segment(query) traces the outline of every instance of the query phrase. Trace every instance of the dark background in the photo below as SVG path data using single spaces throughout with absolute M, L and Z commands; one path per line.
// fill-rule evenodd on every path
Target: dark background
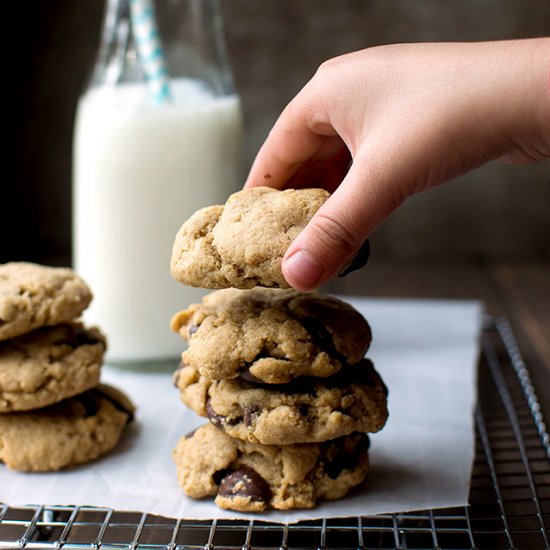
M 226 36 L 237 87 L 242 97 L 246 125 L 245 150 L 248 165 L 280 111 L 309 78 L 323 60 L 345 52 L 379 44 L 396 42 L 501 39 L 548 35 L 550 28 L 550 5 L 547 0 L 319 0 L 222 0 Z M 7 114 L 6 176 L 0 199 L 0 261 L 27 260 L 58 265 L 71 263 L 71 158 L 73 122 L 78 97 L 83 90 L 97 50 L 104 3 L 97 0 L 58 0 L 52 1 L 12 2 L 6 6 L 5 26 L 13 28 L 6 64 Z M 372 238 L 373 258 L 402 261 L 437 260 L 480 263 L 501 260 L 547 262 L 550 258 L 550 161 L 522 167 L 493 163 L 436 190 L 414 197 L 377 230 Z

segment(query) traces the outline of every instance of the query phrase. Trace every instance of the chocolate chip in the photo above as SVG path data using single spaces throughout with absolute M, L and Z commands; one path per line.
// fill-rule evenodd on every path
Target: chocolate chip
M 92 391 L 85 392 L 75 397 L 75 398 L 84 408 L 84 417 L 90 417 L 96 415 L 99 410 L 100 406 L 100 401 L 94 391 L 95 390 L 90 390 Z
M 246 367 L 239 372 L 239 377 L 243 380 L 250 383 L 255 384 L 261 384 L 263 380 L 261 380 L 256 377 L 250 372 L 249 367 Z
M 238 423 L 242 421 L 242 417 L 229 418 L 225 416 L 217 414 L 213 408 L 211 404 L 211 399 L 208 399 L 206 403 L 206 410 L 207 416 L 212 424 L 218 428 L 223 429 L 225 425 L 233 425 Z
M 215 472 L 212 476 L 212 478 L 214 482 L 218 487 L 222 481 L 231 471 L 226 468 L 226 469 L 219 470 Z
M 261 411 L 262 410 L 258 407 L 249 407 L 245 406 L 243 409 L 243 416 L 245 425 L 248 427 L 252 425 L 255 422 L 256 418 Z
M 78 346 L 79 345 L 91 345 L 95 344 L 99 342 L 99 340 L 91 335 L 89 331 L 81 328 L 76 328 L 74 332 L 74 338 Z
M 374 368 L 372 362 L 368 359 L 364 358 L 352 365 L 346 365 L 338 372 L 330 378 L 331 385 L 334 387 L 338 387 L 343 388 L 354 383 L 369 385 L 378 385 L 378 377 L 374 372 Z
M 92 333 L 83 328 L 69 324 L 59 325 L 63 328 L 59 333 L 53 344 L 65 344 L 70 346 L 75 349 L 84 345 L 92 345 L 97 344 L 100 340 L 92 335 Z
M 225 417 L 217 414 L 214 410 L 211 404 L 211 400 L 209 398 L 206 403 L 206 410 L 207 416 L 213 425 L 219 428 L 223 428 Z
M 331 479 L 335 479 L 340 475 L 343 470 L 351 470 L 357 466 L 360 456 L 369 448 L 370 442 L 368 436 L 362 433 L 356 433 L 355 437 L 349 436 L 333 440 L 324 450 L 324 470 Z
M 172 378 L 173 384 L 176 387 L 178 387 L 180 372 L 179 370 L 176 370 L 174 373 Z
M 356 379 L 362 383 L 370 387 L 380 387 L 387 398 L 388 394 L 388 389 L 384 382 L 380 377 L 378 373 L 374 370 L 374 366 L 371 361 L 367 359 L 364 359 L 356 365 L 359 367 L 355 369 Z
M 175 372 L 174 372 L 172 377 L 172 381 L 175 387 L 178 387 L 179 378 L 182 370 L 186 365 L 181 360 L 178 366 L 178 367 Z
M 128 408 L 128 404 L 122 400 L 116 391 L 112 391 L 109 386 L 100 384 L 91 390 L 89 390 L 89 393 L 92 393 L 97 400 L 104 399 L 108 401 L 118 410 L 128 415 L 128 422 L 134 419 L 134 411 L 130 408 Z
M 195 428 L 186 434 L 185 437 L 187 439 L 191 438 L 196 432 L 198 428 Z
M 320 349 L 327 351 L 328 354 L 344 364 L 347 362 L 346 357 L 336 349 L 332 336 L 325 326 L 318 318 L 311 317 L 299 319 L 301 323 L 308 332 L 316 346 Z
M 356 254 L 352 259 L 350 263 L 338 276 L 343 277 L 348 274 L 352 272 L 360 269 L 366 265 L 369 259 L 370 255 L 370 244 L 368 238 L 363 244 Z
M 244 369 L 239 372 L 239 377 L 242 381 L 247 383 L 249 387 L 253 387 L 263 389 L 270 391 L 279 392 L 287 394 L 304 393 L 308 392 L 307 388 L 309 383 L 306 379 L 310 378 L 312 383 L 314 381 L 313 377 L 305 377 L 295 378 L 286 383 L 279 383 L 277 384 L 264 382 L 256 377 L 246 369 Z M 247 387 L 245 383 L 244 387 Z
M 223 478 L 219 486 L 218 495 L 229 499 L 233 499 L 237 497 L 245 497 L 249 498 L 253 501 L 259 501 L 267 504 L 271 498 L 271 491 L 268 484 L 258 473 L 251 469 L 243 467 L 230 473 Z
M 305 417 L 308 415 L 309 409 L 309 405 L 303 403 L 299 405 L 298 410 L 300 414 L 300 415 Z
M 319 383 L 319 378 L 304 376 L 296 378 L 285 384 L 274 384 L 264 385 L 265 389 L 276 391 L 287 395 L 306 394 L 313 396 L 316 394 L 315 384 Z

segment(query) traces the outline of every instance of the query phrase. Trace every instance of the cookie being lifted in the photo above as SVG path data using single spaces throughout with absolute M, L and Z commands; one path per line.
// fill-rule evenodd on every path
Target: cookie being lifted
M 230 196 L 225 205 L 216 205 L 203 208 L 191 216 L 183 225 L 176 236 L 172 251 L 171 268 L 172 275 L 177 281 L 191 286 L 214 289 L 231 287 L 245 289 L 258 286 L 282 288 L 290 288 L 281 271 L 281 261 L 290 244 L 329 196 L 328 192 L 319 188 L 276 190 L 265 186 L 240 191 Z
M 171 325 L 190 345 L 182 356 L 184 364 L 194 367 L 205 377 L 214 380 L 240 377 L 246 380 L 271 384 L 282 384 L 301 376 L 328 377 L 340 370 L 344 365 L 356 363 L 364 356 L 371 342 L 371 330 L 366 320 L 351 306 L 336 298 L 313 292 L 264 288 L 246 290 L 228 289 L 218 290 L 204 297 L 201 304 L 194 304 L 173 317 Z

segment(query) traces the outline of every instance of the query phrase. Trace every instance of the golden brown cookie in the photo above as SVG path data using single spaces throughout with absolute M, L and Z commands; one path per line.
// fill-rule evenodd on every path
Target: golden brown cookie
M 361 433 L 354 433 L 334 440 L 316 444 L 288 445 L 259 445 L 232 438 L 210 424 L 206 424 L 179 441 L 173 455 L 177 468 L 179 482 L 185 494 L 193 498 L 215 497 L 216 504 L 222 508 L 250 512 L 260 512 L 268 508 L 284 509 L 311 508 L 321 499 L 339 499 L 363 482 L 368 472 L 368 435 Z
M 241 378 L 273 384 L 285 383 L 299 376 L 328 377 L 345 365 L 357 363 L 368 350 L 371 340 L 371 332 L 368 323 L 354 308 L 340 300 L 316 292 L 306 293 L 290 290 L 256 288 L 251 290 L 223 289 L 207 295 L 200 304 L 194 304 L 173 317 L 171 325 L 190 345 L 182 356 L 184 363 L 195 368 L 205 377 L 210 379 Z
M 230 196 L 225 205 L 216 205 L 200 209 L 186 221 L 177 234 L 174 242 L 171 263 L 172 276 L 178 281 L 191 286 L 214 289 L 231 287 L 245 289 L 257 286 L 289 288 L 281 272 L 282 258 L 291 243 L 329 196 L 324 189 L 289 189 L 282 191 L 266 187 L 258 187 L 240 191 Z
M 12 262 L 0 265 L 0 341 L 26 333 L 43 326 L 50 326 L 75 319 L 82 313 L 92 300 L 92 294 L 85 282 L 70 269 L 50 267 L 26 262 Z
M 106 346 L 105 336 L 96 328 L 86 328 L 80 323 L 64 323 L 50 327 L 43 327 L 18 337 L 0 342 L 0 412 L 28 410 L 46 406 L 77 394 L 95 386 L 98 382 Z
M 126 395 L 115 388 L 100 383 L 96 388 L 45 408 L 26 412 L 10 413 L 0 415 L 0 459 L 10 468 L 23 471 L 53 471 L 91 461 L 113 449 L 119 440 L 126 426 L 133 416 L 134 407 Z
M 347 366 L 331 377 L 325 379 L 306 377 L 299 378 L 290 383 L 278 385 L 256 384 L 240 379 L 230 379 L 213 381 L 201 376 L 197 370 L 189 366 L 183 366 L 174 374 L 174 381 L 179 390 L 182 401 L 199 415 L 208 417 L 211 422 L 230 436 L 255 443 L 280 445 L 319 442 L 356 432 L 378 432 L 384 425 L 388 416 L 386 387 L 370 361 L 365 359 L 352 366 Z

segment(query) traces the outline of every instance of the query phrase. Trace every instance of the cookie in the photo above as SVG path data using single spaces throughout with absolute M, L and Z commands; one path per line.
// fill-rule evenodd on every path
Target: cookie
M 388 416 L 387 405 L 387 389 L 370 361 L 365 359 L 352 366 L 347 366 L 330 378 L 325 379 L 302 377 L 287 384 L 276 385 L 256 384 L 238 378 L 214 381 L 204 377 L 193 367 L 184 365 L 174 374 L 174 381 L 179 390 L 182 401 L 199 415 L 208 417 L 211 423 L 233 437 L 256 443 L 282 445 L 286 444 L 319 442 L 356 432 L 376 432 L 383 427 Z
M 26 333 L 43 326 L 50 326 L 75 319 L 82 313 L 92 300 L 92 294 L 85 282 L 70 269 L 49 267 L 25 262 L 13 262 L 0 265 L 0 341 Z
M 96 328 L 85 328 L 81 323 L 65 323 L 50 327 L 43 327 L 18 337 L 0 342 L 0 412 L 28 410 L 46 406 L 94 387 L 98 383 L 106 345 L 105 336 Z
M 214 380 L 240 377 L 253 381 L 274 384 L 286 383 L 299 376 L 327 377 L 340 370 L 343 365 L 357 363 L 365 354 L 371 342 L 371 331 L 367 322 L 354 308 L 338 299 L 314 292 L 306 293 L 290 290 L 257 288 L 250 290 L 226 289 L 215 291 L 204 298 L 201 304 L 194 304 L 173 317 L 171 326 L 190 344 L 182 356 L 184 363 L 197 369 L 203 376 Z
M 230 196 L 225 205 L 216 205 L 200 209 L 186 221 L 176 235 L 171 258 L 171 273 L 176 280 L 190 286 L 215 289 L 231 287 L 245 289 L 259 286 L 289 288 L 281 272 L 282 258 L 291 243 L 330 195 L 324 189 L 289 189 L 282 191 L 266 187 L 258 187 L 240 191 Z
M 363 433 L 355 433 L 334 440 L 316 444 L 286 445 L 260 445 L 232 438 L 212 425 L 208 424 L 200 427 L 191 434 L 180 439 L 173 453 L 173 457 L 177 467 L 178 480 L 185 494 L 193 498 L 215 497 L 215 503 L 222 508 L 250 512 L 260 512 L 268 508 L 282 509 L 311 508 L 321 499 L 338 499 L 363 482 L 368 472 L 368 436 Z
M 115 447 L 128 423 L 133 417 L 134 407 L 130 401 L 122 392 L 110 386 L 101 384 L 91 390 L 48 407 L 28 412 L 9 413 L 0 415 L 0 458 L 9 468 L 24 471 L 53 471 L 92 461 Z

